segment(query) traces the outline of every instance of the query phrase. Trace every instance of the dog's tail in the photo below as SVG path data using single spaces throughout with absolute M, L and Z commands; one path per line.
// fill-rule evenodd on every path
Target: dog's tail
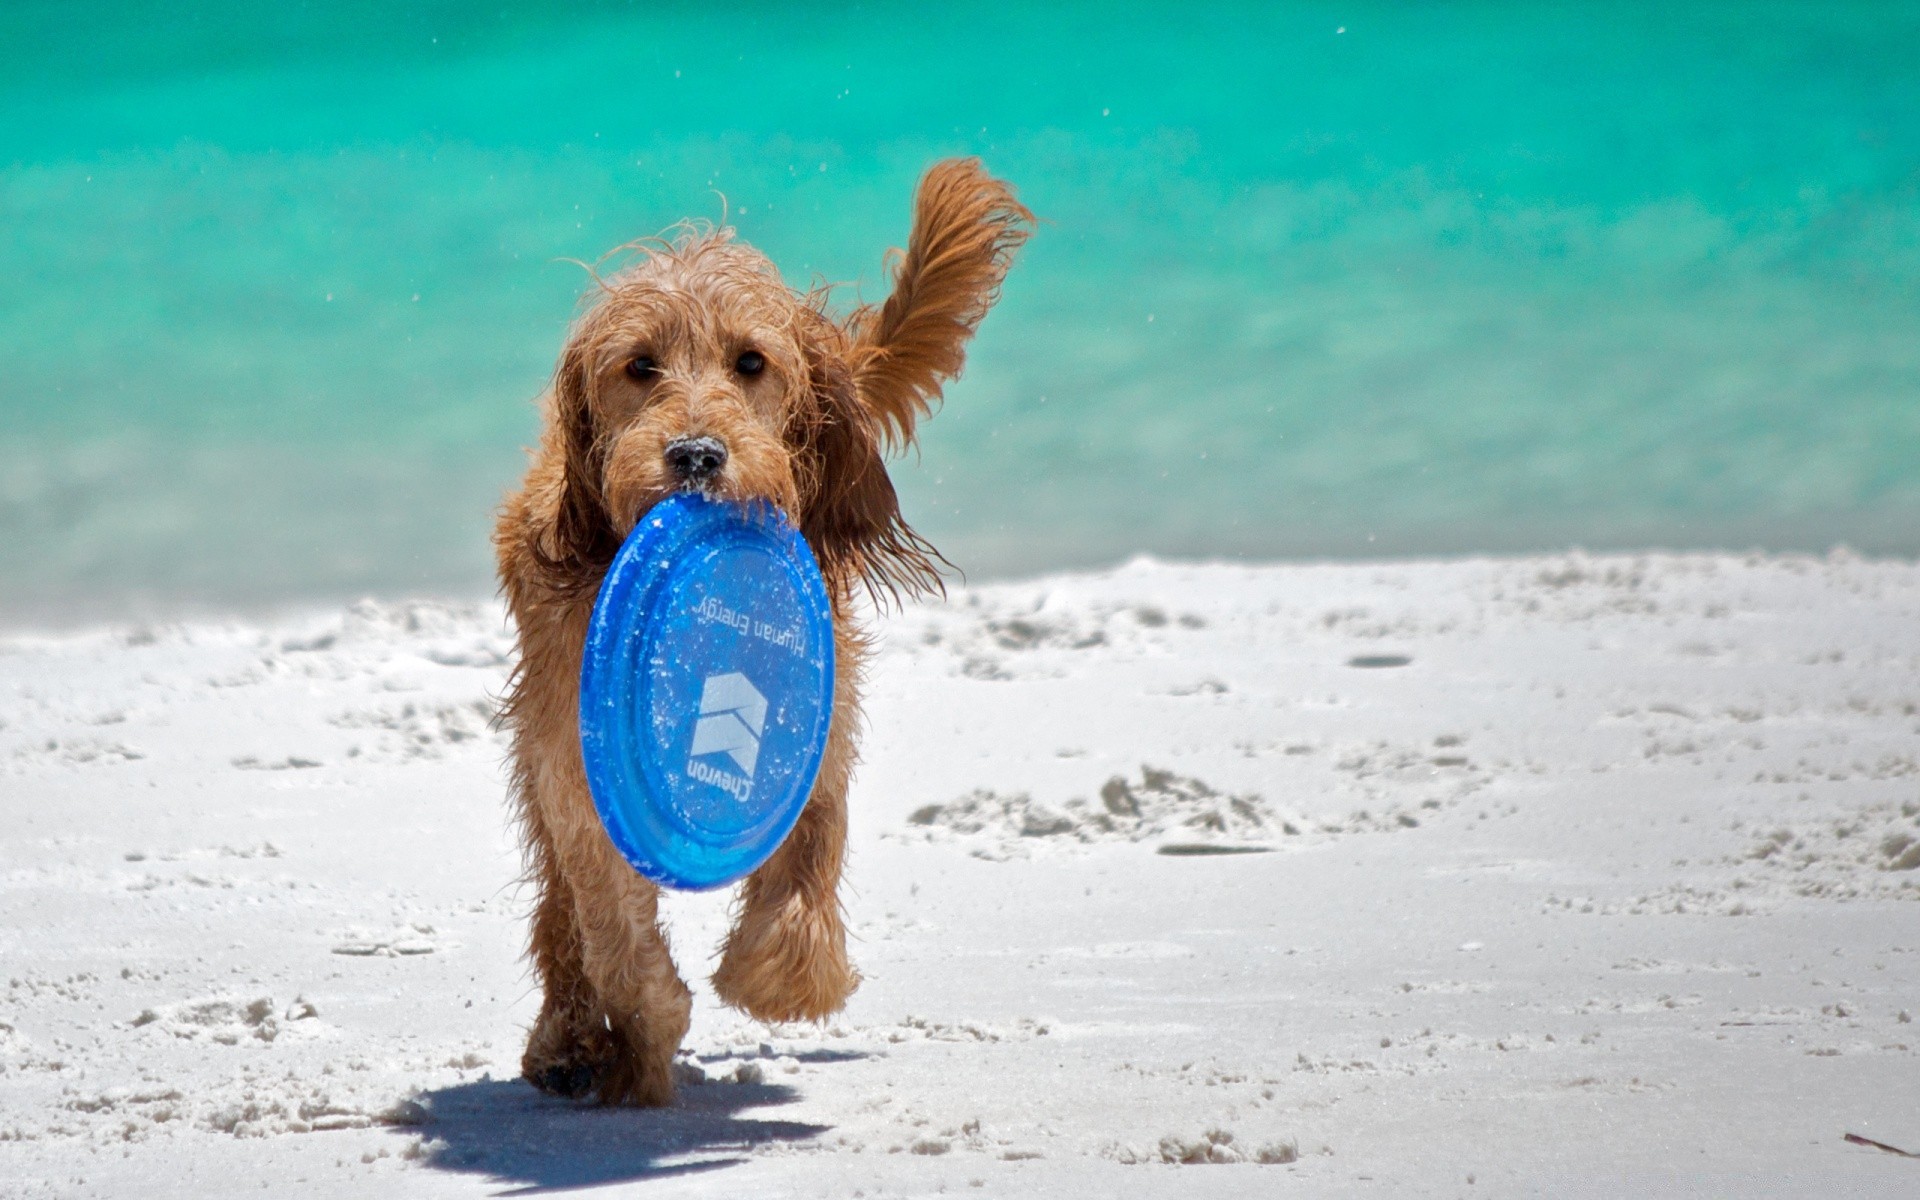
M 940 400 L 943 383 L 956 377 L 964 366 L 965 346 L 997 298 L 1014 254 L 1030 235 L 1034 215 L 1017 200 L 1010 185 L 987 174 L 977 158 L 956 158 L 938 162 L 925 173 L 915 195 L 913 223 L 906 252 L 893 252 L 892 292 L 881 306 L 860 308 L 849 321 L 855 344 L 855 379 L 860 393 L 895 448 L 911 442 L 917 422 Z

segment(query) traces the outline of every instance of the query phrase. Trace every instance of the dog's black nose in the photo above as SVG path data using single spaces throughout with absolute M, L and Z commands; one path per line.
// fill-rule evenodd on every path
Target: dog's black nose
M 726 464 L 728 453 L 724 443 L 713 437 L 679 438 L 669 443 L 665 450 L 665 458 L 669 467 L 677 478 L 684 483 L 700 485 L 718 474 Z

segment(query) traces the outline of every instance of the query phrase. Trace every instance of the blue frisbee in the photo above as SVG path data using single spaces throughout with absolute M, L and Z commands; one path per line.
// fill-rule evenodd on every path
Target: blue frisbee
M 744 876 L 767 859 L 790 832 L 807 799 L 825 752 L 834 691 L 834 648 L 828 595 L 815 558 L 800 533 L 770 504 L 740 505 L 680 492 L 654 506 L 624 541 L 598 591 L 581 667 L 579 724 L 585 770 L 596 808 L 614 845 L 638 871 L 664 886 L 710 889 Z

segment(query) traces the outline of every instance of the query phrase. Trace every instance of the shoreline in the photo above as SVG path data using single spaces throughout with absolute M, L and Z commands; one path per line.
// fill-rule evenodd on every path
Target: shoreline
M 1144 565 L 1158 568 L 1216 570 L 1278 570 L 1390 567 L 1442 567 L 1452 565 L 1604 560 L 1640 561 L 1721 560 L 1751 565 L 1759 562 L 1856 563 L 1902 567 L 1920 565 L 1920 555 L 1879 554 L 1860 551 L 1839 541 L 1823 551 L 1637 548 L 1592 550 L 1579 546 L 1547 551 L 1405 554 L 1384 553 L 1376 557 L 1309 556 L 1265 558 L 1214 557 L 1186 558 L 1139 552 L 1107 563 L 1017 573 L 968 576 L 955 569 L 944 576 L 948 592 L 1045 584 L 1051 581 L 1106 576 Z M 275 628 L 324 621 L 360 606 L 395 608 L 427 604 L 467 610 L 500 605 L 496 587 L 470 590 L 330 591 L 255 601 L 158 601 L 143 611 L 122 606 L 79 617 L 53 617 L 51 607 L 0 613 L 0 643 L 12 638 L 67 638 L 122 631 L 242 625 Z M 939 603 L 937 595 L 919 603 Z

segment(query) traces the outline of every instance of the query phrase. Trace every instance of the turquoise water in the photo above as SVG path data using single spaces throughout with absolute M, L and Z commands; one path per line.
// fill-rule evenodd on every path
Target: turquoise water
M 487 590 L 489 512 L 520 469 L 533 409 L 584 276 L 570 263 L 690 216 L 728 218 L 800 283 L 818 276 L 878 291 L 881 250 L 902 240 L 911 183 L 936 155 L 980 153 L 1045 219 L 919 455 L 896 469 L 912 517 L 974 578 L 1110 561 L 1131 553 L 1273 557 L 1665 546 L 1920 552 L 1920 5 L 1748 3 L 1721 5 L 1103 4 L 924 15 L 914 6 L 497 6 L 9 4 L 0 15 L 0 615 L 17 620 L 263 605 L 299 598 Z

